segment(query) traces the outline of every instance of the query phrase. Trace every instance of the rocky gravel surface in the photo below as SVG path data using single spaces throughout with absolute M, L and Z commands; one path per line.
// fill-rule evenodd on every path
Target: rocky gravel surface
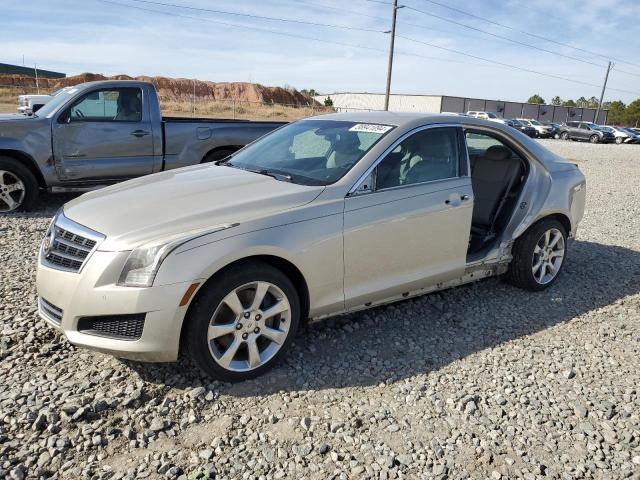
M 36 253 L 50 218 L 66 197 L 45 196 L 36 214 L 0 216 L 0 478 L 81 478 L 378 479 L 640 479 L 640 147 L 545 141 L 550 148 L 577 161 L 589 180 L 586 214 L 559 283 L 542 293 L 525 292 L 493 279 L 358 314 L 312 323 L 299 337 L 286 362 L 262 378 L 234 385 L 211 382 L 185 361 L 171 365 L 137 364 L 74 348 L 37 318 L 34 290 Z

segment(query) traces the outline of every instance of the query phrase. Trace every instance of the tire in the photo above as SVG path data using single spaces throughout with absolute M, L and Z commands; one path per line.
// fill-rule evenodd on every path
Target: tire
M 520 288 L 532 291 L 540 291 L 546 289 L 556 281 L 566 261 L 567 235 L 565 228 L 559 221 L 549 217 L 540 221 L 533 225 L 520 237 L 516 240 L 512 252 L 513 258 L 507 272 L 503 278 L 509 283 Z M 540 248 L 545 242 L 548 237 L 548 243 L 555 242 L 549 251 L 545 246 Z M 546 252 L 556 252 L 550 255 Z M 557 255 L 561 251 L 563 255 Z M 556 240 L 557 235 L 561 236 Z M 549 237 L 545 236 L 549 233 Z
M 593 144 L 595 144 L 599 143 L 600 139 L 599 136 L 594 134 L 589 137 L 589 142 Z
M 39 187 L 37 180 L 32 172 L 23 164 L 18 160 L 8 157 L 0 156 L 0 214 L 18 211 L 27 211 L 32 207 L 38 197 Z
M 237 150 L 229 148 L 227 149 L 222 149 L 211 152 L 206 155 L 203 159 L 201 163 L 208 163 L 222 160 L 232 154 Z
M 568 132 L 563 132 L 560 134 L 560 138 L 563 140 L 569 140 L 569 136 Z
M 615 139 L 615 143 L 618 144 L 622 144 L 623 142 L 623 138 L 621 137 L 616 137 Z
M 213 282 L 209 282 L 195 300 L 185 324 L 184 348 L 193 361 L 208 375 L 219 380 L 233 382 L 242 381 L 262 375 L 280 361 L 292 343 L 300 323 L 301 309 L 298 294 L 290 279 L 282 272 L 263 262 L 246 262 L 229 268 Z M 254 308 L 255 294 L 261 289 L 266 292 L 258 308 Z M 268 317 L 266 313 L 271 306 L 287 310 Z M 233 311 L 229 304 L 234 305 Z

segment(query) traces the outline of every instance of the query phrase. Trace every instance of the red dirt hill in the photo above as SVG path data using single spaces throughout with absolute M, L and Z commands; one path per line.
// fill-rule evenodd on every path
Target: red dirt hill
M 294 89 L 287 89 L 280 87 L 268 87 L 258 84 L 243 82 L 216 82 L 195 80 L 195 91 L 196 97 L 212 100 L 235 100 L 241 102 L 250 102 L 284 104 L 301 106 L 314 104 L 319 105 L 315 100 Z M 158 77 L 118 75 L 107 77 L 100 74 L 84 73 L 79 75 L 58 79 L 39 78 L 39 86 L 44 89 L 52 90 L 85 82 L 101 80 L 134 80 L 149 81 L 153 83 L 162 99 L 176 101 L 186 101 L 191 99 L 194 91 L 194 80 L 189 79 Z M 0 75 L 0 85 L 5 86 L 36 87 L 35 78 L 17 75 Z

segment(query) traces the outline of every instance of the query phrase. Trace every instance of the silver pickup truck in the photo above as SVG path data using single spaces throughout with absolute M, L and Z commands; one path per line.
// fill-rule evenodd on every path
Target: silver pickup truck
M 18 210 L 29 210 L 41 190 L 56 192 L 87 191 L 128 179 L 157 172 L 224 158 L 240 148 L 283 124 L 282 122 L 260 122 L 237 120 L 162 117 L 156 91 L 152 83 L 137 81 L 101 81 L 84 83 L 62 91 L 46 104 L 34 116 L 8 115 L 0 116 L 0 213 Z

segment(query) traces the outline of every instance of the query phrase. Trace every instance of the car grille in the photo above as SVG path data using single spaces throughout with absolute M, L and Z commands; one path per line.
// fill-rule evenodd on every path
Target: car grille
M 123 340 L 136 340 L 141 337 L 145 321 L 145 313 L 139 314 L 115 315 L 85 317 L 80 318 L 78 322 L 78 331 L 87 334 L 100 336 Z
M 55 222 L 50 228 L 43 242 L 42 249 L 42 255 L 43 263 L 53 268 L 66 271 L 75 272 L 79 272 L 89 257 L 96 248 L 99 242 L 106 237 L 83 226 L 71 221 L 62 215 L 56 217 Z
M 40 311 L 46 318 L 50 320 L 57 325 L 60 325 L 63 317 L 63 310 L 49 302 L 40 296 L 38 299 L 38 303 Z

